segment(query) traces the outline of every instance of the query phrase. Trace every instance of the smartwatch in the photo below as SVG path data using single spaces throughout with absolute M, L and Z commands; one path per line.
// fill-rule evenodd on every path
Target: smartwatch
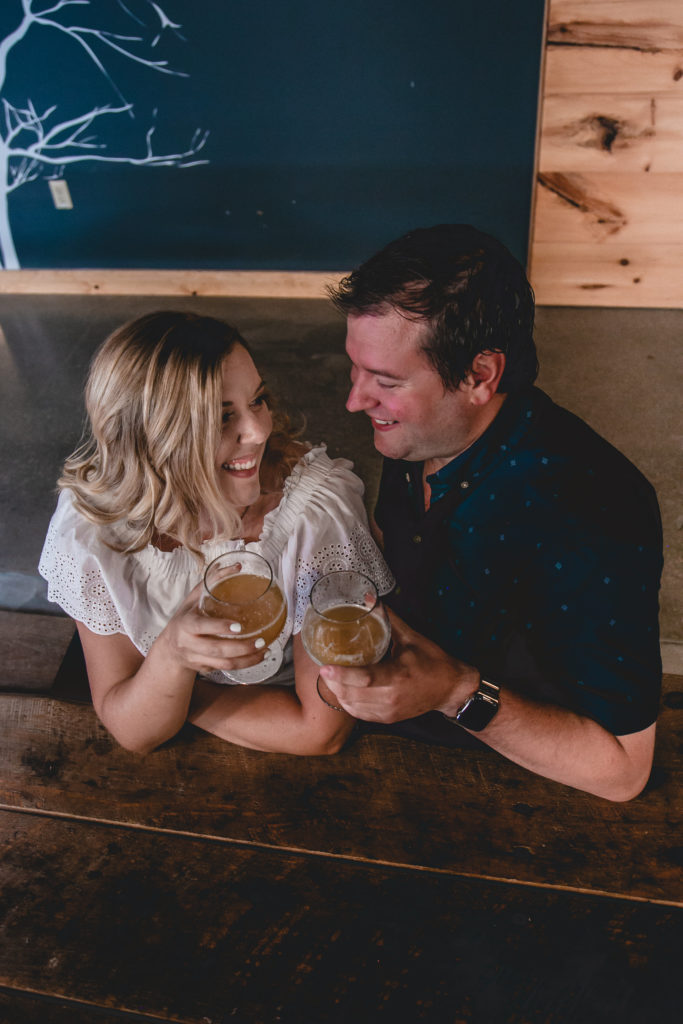
M 448 720 L 474 732 L 478 732 L 486 728 L 499 710 L 500 702 L 500 687 L 493 683 L 482 678 L 477 690 L 462 706 L 457 712 L 455 716 L 446 716 Z

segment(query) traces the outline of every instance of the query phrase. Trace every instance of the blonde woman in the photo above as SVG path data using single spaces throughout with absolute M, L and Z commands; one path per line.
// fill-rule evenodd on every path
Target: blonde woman
M 317 668 L 302 648 L 299 631 L 310 587 L 317 577 L 332 568 L 356 568 L 368 574 L 385 594 L 394 582 L 367 530 L 361 483 L 345 459 L 330 460 L 323 447 L 312 448 L 297 441 L 286 425 L 275 420 L 269 395 L 240 333 L 221 320 L 180 312 L 157 312 L 123 325 L 106 340 L 93 359 L 85 391 L 89 428 L 84 442 L 67 460 L 59 484 L 60 494 L 38 568 L 49 584 L 48 595 L 77 621 L 95 709 L 103 724 L 125 748 L 145 754 L 175 735 L 186 721 L 235 744 L 262 750 L 307 754 L 332 754 L 342 747 L 354 726 L 350 716 L 324 705 L 316 691 Z M 221 673 L 259 663 L 263 656 L 251 641 L 219 636 L 226 624 L 200 614 L 198 604 L 204 567 L 220 553 L 245 547 L 267 557 L 284 587 L 289 609 L 284 638 L 289 638 L 285 670 L 268 683 L 250 686 L 220 685 Z

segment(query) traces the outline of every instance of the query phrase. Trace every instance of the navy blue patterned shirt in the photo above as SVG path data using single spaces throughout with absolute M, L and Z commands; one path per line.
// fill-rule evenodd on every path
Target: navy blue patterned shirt
M 424 464 L 385 460 L 375 517 L 385 537 L 385 555 L 399 585 L 387 601 L 411 625 L 455 656 L 477 667 L 484 677 L 540 700 L 550 701 L 594 719 L 616 735 L 638 732 L 656 720 L 662 672 L 658 628 L 658 594 L 662 563 L 661 520 L 654 490 L 639 470 L 583 422 L 535 387 L 507 398 L 495 420 L 475 444 L 430 477 L 431 505 L 425 513 L 421 481 Z

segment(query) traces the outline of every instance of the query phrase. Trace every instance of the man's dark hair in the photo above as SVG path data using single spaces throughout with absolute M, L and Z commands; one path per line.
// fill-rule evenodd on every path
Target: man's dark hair
M 445 224 L 412 231 L 390 243 L 328 291 L 335 306 L 346 315 L 380 315 L 392 308 L 407 318 L 427 322 L 431 327 L 423 348 L 448 389 L 455 389 L 467 375 L 477 354 L 486 350 L 505 353 L 506 365 L 498 390 L 506 394 L 533 383 L 539 370 L 533 334 L 534 316 L 534 295 L 523 268 L 501 242 L 469 225 Z

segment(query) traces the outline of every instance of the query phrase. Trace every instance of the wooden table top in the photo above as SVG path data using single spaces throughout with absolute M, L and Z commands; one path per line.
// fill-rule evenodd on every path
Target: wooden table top
M 335 757 L 305 758 L 243 750 L 187 726 L 174 741 L 144 759 L 119 748 L 97 720 L 91 705 L 25 693 L 0 693 L 0 864 L 0 1022 L 86 1022 L 109 1019 L 209 1022 L 440 1022 L 562 1022 L 674 1020 L 683 902 L 683 838 L 680 831 L 683 734 L 683 677 L 666 676 L 653 776 L 644 794 L 628 804 L 614 804 L 538 778 L 487 750 L 452 750 L 386 735 L 363 735 Z M 2 681 L 53 677 L 72 632 L 61 619 L 26 615 L 23 623 L 10 620 L 16 637 L 41 635 L 42 658 L 35 662 L 35 643 L 17 641 L 3 628 Z

